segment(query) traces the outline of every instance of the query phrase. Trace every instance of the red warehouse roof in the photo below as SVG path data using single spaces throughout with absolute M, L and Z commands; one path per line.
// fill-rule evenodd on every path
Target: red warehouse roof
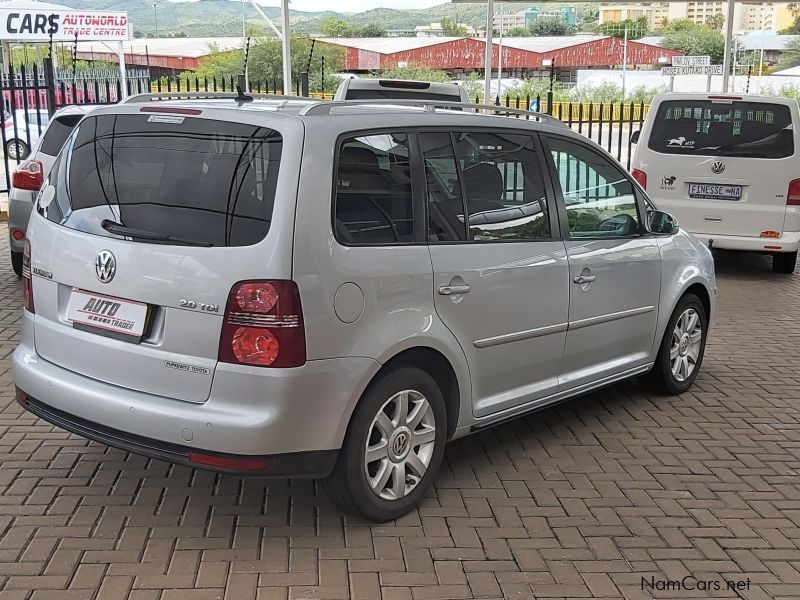
M 484 65 L 484 40 L 472 38 L 323 38 L 316 41 L 343 47 L 346 51 L 344 70 L 351 71 L 383 70 L 404 64 L 423 64 L 440 69 L 481 69 Z M 623 41 L 617 38 L 606 36 L 580 36 L 505 38 L 503 46 L 503 63 L 505 68 L 541 68 L 543 60 L 554 60 L 557 67 L 603 67 L 621 65 L 623 60 Z M 681 52 L 632 41 L 628 44 L 628 65 L 657 65 L 660 57 L 670 59 Z M 493 65 L 497 65 L 499 45 L 495 43 Z
M 567 36 L 559 37 L 508 38 L 504 41 L 503 56 L 503 65 L 508 68 L 522 68 L 541 67 L 543 60 L 552 60 L 557 67 L 597 67 L 621 65 L 623 61 L 624 43 L 620 38 L 605 36 Z M 656 65 L 663 56 L 670 60 L 672 56 L 684 54 L 681 52 L 631 41 L 628 44 L 628 65 Z

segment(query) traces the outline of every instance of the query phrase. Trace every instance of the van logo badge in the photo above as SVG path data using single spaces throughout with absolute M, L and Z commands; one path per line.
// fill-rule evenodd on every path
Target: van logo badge
M 716 161 L 712 163 L 711 167 L 711 171 L 715 174 L 720 174 L 724 172 L 726 167 L 724 163 L 720 161 Z
M 102 250 L 97 256 L 94 262 L 96 276 L 101 283 L 108 283 L 112 281 L 116 272 L 116 261 L 114 256 L 109 250 Z

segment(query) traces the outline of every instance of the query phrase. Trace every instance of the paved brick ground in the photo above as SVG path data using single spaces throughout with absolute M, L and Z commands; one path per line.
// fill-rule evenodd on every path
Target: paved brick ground
M 316 496 L 313 483 L 222 477 L 132 456 L 67 434 L 22 412 L 14 401 L 8 360 L 19 331 L 20 289 L 4 255 L 0 265 L 0 600 L 118 600 L 336 598 L 393 599 L 480 598 L 690 598 L 695 597 L 800 598 L 800 352 L 800 277 L 773 276 L 765 258 L 721 256 L 719 310 L 702 375 L 693 391 L 677 398 L 651 398 L 634 383 L 617 386 L 450 445 L 436 488 L 416 513 L 381 527 L 341 518 Z M 690 576 L 710 582 L 710 589 L 642 591 L 642 578 L 657 584 Z M 749 589 L 728 590 L 725 580 Z

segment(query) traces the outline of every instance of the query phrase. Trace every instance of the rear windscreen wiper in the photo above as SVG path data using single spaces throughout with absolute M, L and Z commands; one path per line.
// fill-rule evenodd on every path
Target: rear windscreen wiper
M 210 243 L 190 240 L 174 237 L 166 234 L 129 227 L 108 219 L 104 219 L 101 223 L 101 227 L 108 232 L 124 236 L 148 240 L 197 246 L 210 247 L 214 245 Z

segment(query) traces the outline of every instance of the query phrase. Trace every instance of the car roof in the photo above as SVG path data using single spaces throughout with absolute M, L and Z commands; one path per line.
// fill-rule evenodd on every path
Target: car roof
M 248 102 L 237 101 L 236 95 L 208 97 L 201 93 L 193 98 L 178 98 L 159 100 L 164 96 L 157 94 L 146 94 L 127 99 L 124 103 L 97 108 L 96 114 L 134 114 L 142 112 L 158 113 L 160 107 L 165 114 L 188 110 L 205 112 L 204 118 L 237 121 L 241 119 L 249 121 L 261 115 L 279 121 L 301 121 L 310 127 L 346 132 L 357 130 L 387 128 L 387 114 L 391 114 L 391 126 L 404 127 L 439 126 L 475 126 L 548 130 L 562 134 L 572 134 L 571 130 L 555 117 L 511 108 L 425 100 L 395 100 L 323 101 L 292 96 L 276 96 L 258 95 Z M 518 118 L 503 116 L 510 113 Z

